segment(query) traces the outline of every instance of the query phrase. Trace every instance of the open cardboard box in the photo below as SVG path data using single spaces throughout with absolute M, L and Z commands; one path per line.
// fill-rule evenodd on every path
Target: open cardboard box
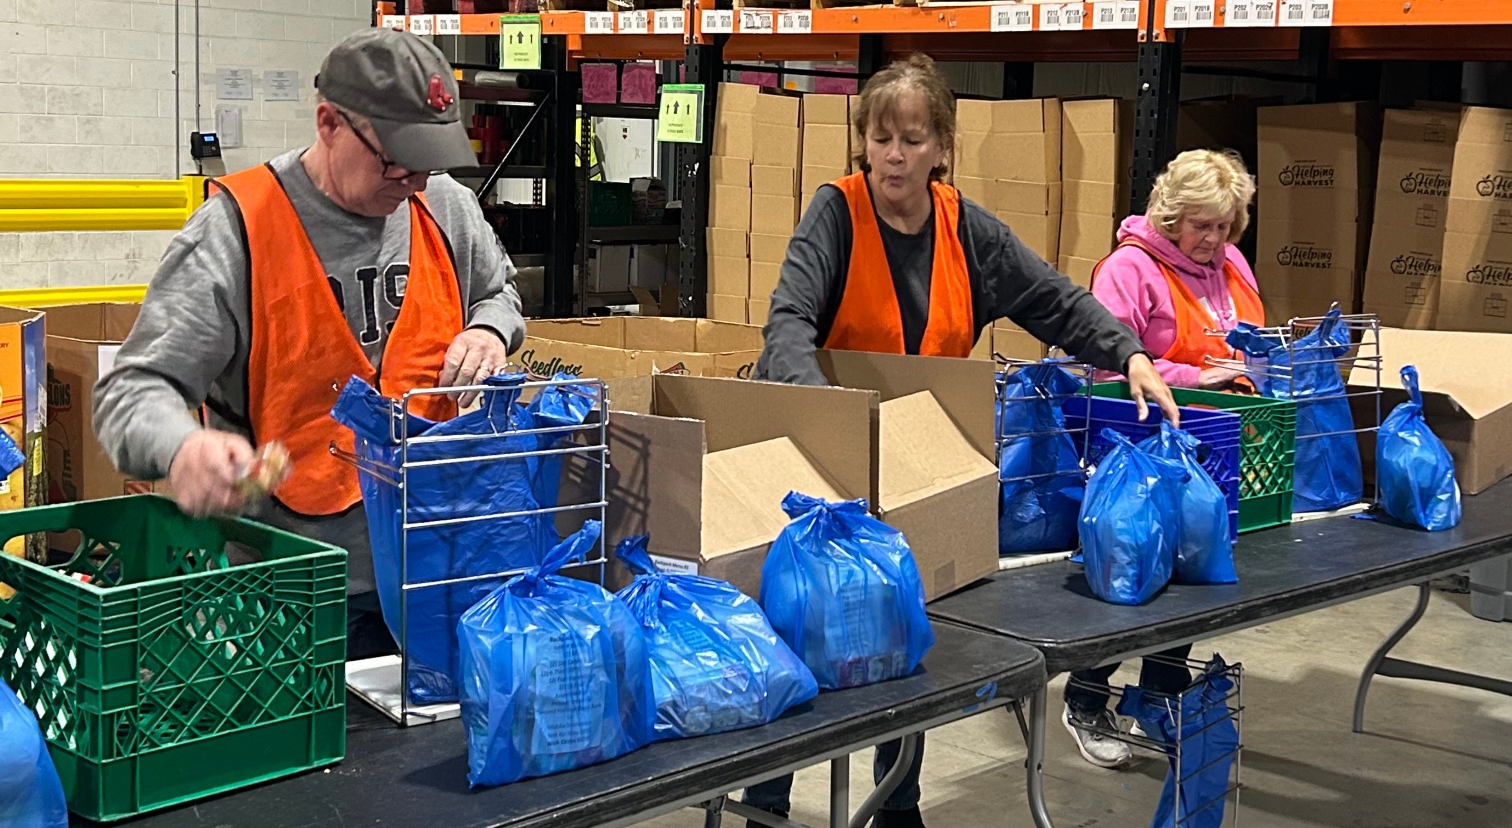
M 527 321 L 527 336 L 515 360 L 544 376 L 564 370 L 581 376 L 603 379 L 658 373 L 669 373 L 750 378 L 763 343 L 761 327 L 702 319 L 636 316 L 618 316 L 571 319 L 539 319 Z
M 1400 381 L 1400 367 L 1410 364 L 1418 368 L 1426 421 L 1454 457 L 1457 480 L 1464 495 L 1478 494 L 1512 473 L 1512 383 L 1487 366 L 1512 366 L 1512 334 L 1429 331 L 1383 328 L 1381 332 L 1382 383 L 1381 418 L 1407 398 Z M 1356 423 L 1371 424 L 1376 416 L 1372 398 L 1352 397 Z M 1351 374 L 1350 385 L 1356 389 L 1370 387 L 1374 381 L 1373 372 L 1361 364 Z M 1374 441 L 1368 433 L 1362 439 L 1362 457 L 1368 470 L 1374 465 Z

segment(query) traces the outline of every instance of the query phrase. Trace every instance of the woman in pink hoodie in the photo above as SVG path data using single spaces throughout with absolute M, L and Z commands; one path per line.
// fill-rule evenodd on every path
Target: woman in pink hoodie
M 1206 357 L 1232 358 L 1233 352 L 1215 332 L 1229 331 L 1239 320 L 1263 325 L 1264 314 L 1252 270 L 1233 243 L 1239 240 L 1249 224 L 1248 205 L 1255 192 L 1255 183 L 1237 154 L 1195 149 L 1178 155 L 1156 181 L 1145 216 L 1127 217 L 1118 231 L 1119 246 L 1094 269 L 1092 293 L 1118 318 L 1132 329 L 1155 359 L 1157 369 L 1169 386 L 1218 390 L 1229 388 L 1241 373 L 1208 363 Z
M 1168 386 L 1224 390 L 1241 378 L 1239 372 L 1209 363 L 1208 357 L 1227 358 L 1235 356 L 1217 333 L 1231 329 L 1240 321 L 1263 325 L 1264 312 L 1251 269 L 1233 244 L 1241 238 L 1248 224 L 1248 206 L 1255 193 L 1255 183 L 1236 154 L 1197 150 L 1179 154 L 1156 181 L 1146 214 L 1125 219 L 1118 233 L 1119 247 L 1096 266 L 1091 292 L 1139 337 Z M 1121 768 L 1132 756 L 1127 744 L 1106 735 L 1118 729 L 1116 720 L 1108 709 L 1108 680 L 1119 664 L 1072 673 L 1066 687 L 1063 722 L 1085 760 L 1100 767 Z M 1190 643 L 1142 660 L 1140 687 L 1160 693 L 1177 695 L 1189 685 L 1192 677 L 1185 664 L 1191 649 Z

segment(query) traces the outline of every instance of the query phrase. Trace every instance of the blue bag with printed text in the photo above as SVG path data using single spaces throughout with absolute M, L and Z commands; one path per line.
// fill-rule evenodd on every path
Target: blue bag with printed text
M 1177 463 L 1155 457 L 1114 430 L 1105 428 L 1101 435 L 1114 445 L 1098 464 L 1089 481 L 1079 520 L 1085 574 L 1092 592 L 1102 600 L 1117 604 L 1140 605 L 1152 599 L 1171 579 L 1179 540 L 1180 488 L 1189 479 L 1186 470 Z
M 1454 460 L 1442 442 L 1433 432 L 1424 419 L 1422 399 L 1416 367 L 1409 365 L 1401 369 L 1402 384 L 1410 399 L 1396 406 L 1382 424 L 1377 442 L 1376 471 L 1381 506 L 1392 518 L 1432 531 L 1439 531 L 1455 527 L 1461 519 L 1461 498 L 1455 475 Z
M 497 785 L 587 766 L 623 755 L 651 742 L 655 703 L 645 640 L 641 626 L 624 603 L 598 585 L 557 574 L 562 565 L 585 558 L 600 539 L 601 525 L 593 520 L 547 553 L 539 566 L 497 588 L 463 615 L 456 631 L 461 644 L 461 707 L 468 743 L 468 781 L 473 787 Z
M 843 689 L 910 675 L 935 641 L 925 610 L 924 587 L 904 534 L 869 515 L 865 500 L 831 502 L 790 491 L 781 504 L 791 520 L 772 545 L 762 570 L 760 603 L 774 629 L 811 669 L 821 689 Z
M 1079 453 L 1071 435 L 1066 433 L 1061 401 L 1081 388 L 1081 381 L 1055 362 L 1049 361 L 1023 367 L 1003 378 L 1004 387 L 998 403 L 999 437 L 1004 440 L 999 459 L 1001 494 L 999 518 L 999 552 L 1004 555 L 1072 549 L 1076 544 L 1077 519 L 1085 487 Z
M 728 583 L 700 575 L 662 573 L 645 549 L 647 536 L 634 536 L 621 541 L 615 552 L 636 578 L 617 594 L 644 629 L 657 708 L 654 734 L 657 739 L 683 738 L 761 725 L 817 695 L 819 689 L 812 673 L 768 623 L 757 602 Z
M 1180 466 L 1188 478 L 1179 491 L 1179 541 L 1176 547 L 1172 581 L 1188 584 L 1224 584 L 1237 582 L 1229 517 L 1227 496 L 1197 459 L 1199 440 L 1188 432 L 1171 426 L 1169 421 L 1162 421 L 1160 432 L 1140 442 L 1138 447 L 1155 457 L 1171 461 Z
M 37 719 L 5 682 L 0 681 L 0 826 L 7 828 L 67 828 L 69 819 L 64 792 Z

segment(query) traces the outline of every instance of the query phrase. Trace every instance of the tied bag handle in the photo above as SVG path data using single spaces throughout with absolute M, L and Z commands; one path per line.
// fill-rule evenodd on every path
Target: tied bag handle
M 1408 394 L 1411 402 L 1421 411 L 1423 404 L 1419 383 L 1419 374 L 1414 365 L 1406 365 L 1401 368 L 1400 375 L 1403 387 Z

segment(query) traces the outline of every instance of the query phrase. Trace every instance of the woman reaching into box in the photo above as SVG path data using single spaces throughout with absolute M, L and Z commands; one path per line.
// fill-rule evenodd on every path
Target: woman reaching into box
M 827 382 L 813 354 L 820 348 L 967 358 L 981 331 L 996 318 L 1007 317 L 1043 341 L 1060 346 L 1100 369 L 1126 374 L 1143 415 L 1147 401 L 1157 404 L 1173 421 L 1178 417 L 1170 392 L 1137 338 L 1085 290 L 1073 284 L 1026 248 L 1001 221 L 945 182 L 955 143 L 955 105 L 952 93 L 928 57 L 917 54 L 874 75 L 862 92 L 853 122 L 865 145 L 855 149 L 858 172 L 820 188 L 793 233 L 774 293 L 756 378 L 821 386 Z M 872 824 L 884 828 L 923 826 L 918 807 L 922 744 L 909 773 L 885 803 Z M 786 817 L 789 811 L 790 776 L 747 789 L 745 803 Z M 898 756 L 899 742 L 879 746 L 874 774 L 880 780 Z

